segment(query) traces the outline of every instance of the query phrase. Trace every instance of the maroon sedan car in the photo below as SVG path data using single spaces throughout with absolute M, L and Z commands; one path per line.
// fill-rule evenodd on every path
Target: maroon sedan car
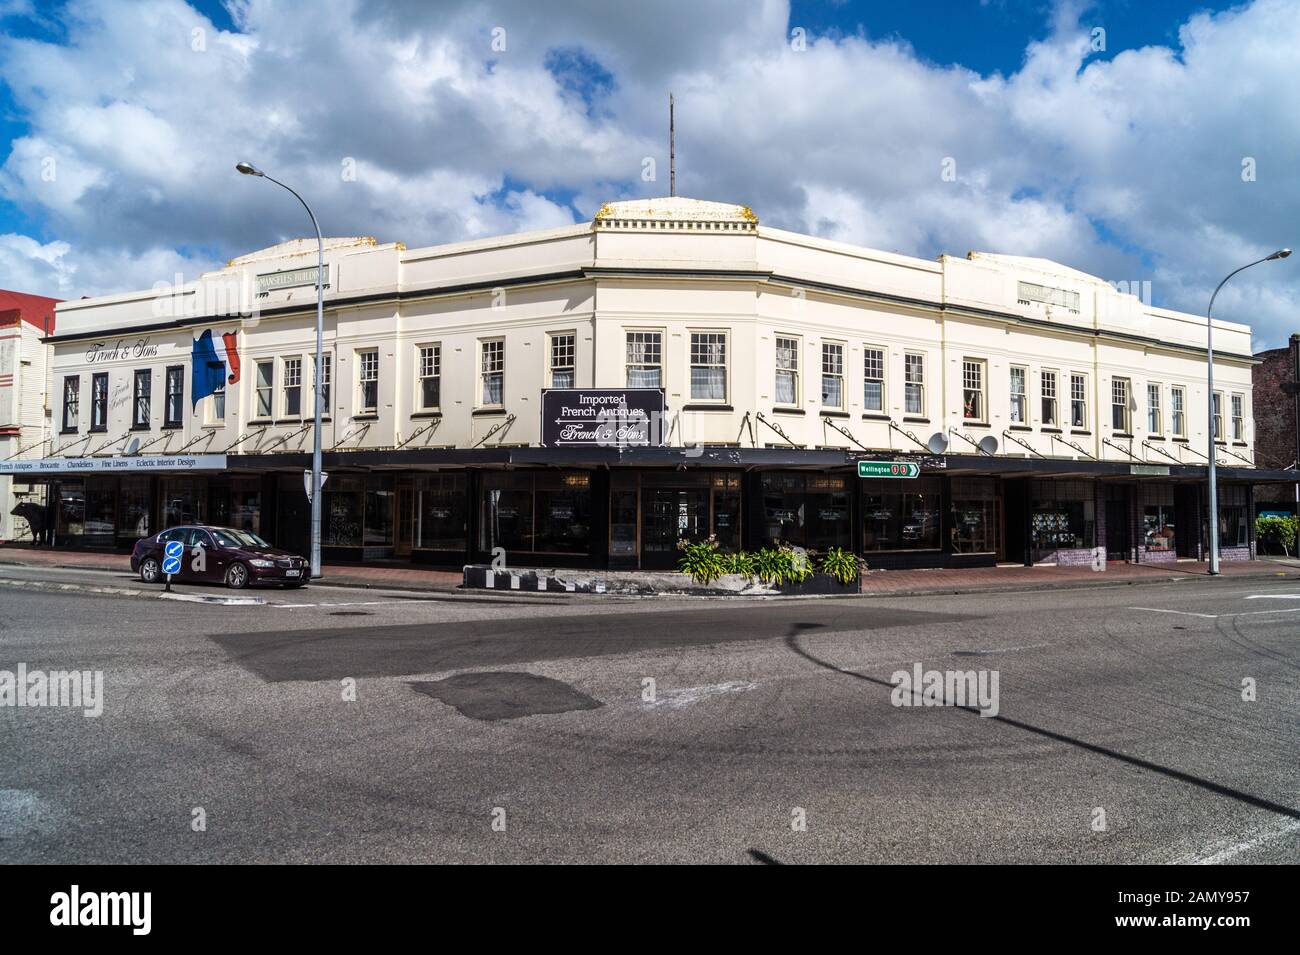
M 164 580 L 163 566 L 165 545 L 171 541 L 178 541 L 185 545 L 179 572 L 173 576 L 173 581 L 224 583 L 231 588 L 240 589 L 255 583 L 275 583 L 298 587 L 305 585 L 310 577 L 310 568 L 302 557 L 272 546 L 252 532 L 212 526 L 179 526 L 137 541 L 131 556 L 131 567 L 145 583 L 158 583 Z

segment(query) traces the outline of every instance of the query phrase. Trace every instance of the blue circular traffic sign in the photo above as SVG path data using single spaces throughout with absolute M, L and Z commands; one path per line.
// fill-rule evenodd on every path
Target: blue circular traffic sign
M 165 545 L 165 549 L 164 553 L 166 558 L 174 558 L 178 560 L 183 555 L 184 547 L 183 543 L 179 541 L 168 541 Z
M 179 557 L 166 557 L 163 562 L 162 567 L 164 573 L 170 575 L 178 573 L 181 565 L 181 561 Z

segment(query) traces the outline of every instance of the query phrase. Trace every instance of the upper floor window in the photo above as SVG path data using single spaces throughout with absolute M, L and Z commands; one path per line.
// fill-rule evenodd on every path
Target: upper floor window
M 1130 385 L 1129 379 L 1123 378 L 1112 378 L 1112 427 L 1115 432 L 1127 434 L 1131 432 Z
M 441 387 L 441 352 L 440 343 L 419 346 L 418 359 L 418 380 L 420 409 L 425 410 L 435 410 L 440 408 Z
M 981 359 L 964 359 L 962 363 L 963 419 L 984 423 L 987 419 L 985 395 L 984 391 L 986 363 Z
M 905 367 L 905 413 L 909 415 L 921 416 L 925 415 L 925 363 L 924 354 L 909 352 L 904 355 Z
M 1088 421 L 1087 408 L 1087 375 L 1076 373 L 1071 375 L 1071 427 L 1077 429 L 1086 429 Z
M 165 392 L 164 427 L 179 427 L 182 422 L 184 395 L 184 365 L 168 366 L 165 373 Z
M 270 360 L 264 360 L 256 362 L 255 373 L 255 418 L 271 418 L 273 414 L 273 395 L 274 361 Z
M 504 400 L 504 349 L 505 343 L 503 339 L 482 341 L 480 373 L 481 384 L 480 393 L 482 406 L 501 406 Z
M 1245 439 L 1244 420 L 1244 395 L 1235 393 L 1231 397 L 1232 431 L 1234 441 L 1243 443 Z
M 226 388 L 224 383 L 213 392 L 208 414 L 205 423 L 211 425 L 223 423 L 226 416 Z
M 293 357 L 283 359 L 282 386 L 284 398 L 284 413 L 286 417 L 300 417 L 302 409 L 302 357 Z
M 822 403 L 824 408 L 839 409 L 844 406 L 843 371 L 843 344 L 824 342 L 822 346 Z
M 64 377 L 63 398 L 62 431 L 67 432 L 75 432 L 78 428 L 78 420 L 80 376 L 68 376 Z
M 1218 442 L 1223 441 L 1224 428 L 1223 427 L 1223 404 L 1221 392 L 1215 392 L 1212 397 L 1212 421 L 1213 441 Z
M 1147 431 L 1153 435 L 1161 435 L 1163 431 L 1163 419 L 1161 403 L 1161 385 L 1157 383 L 1147 383 Z
M 141 369 L 136 371 L 134 375 L 133 428 L 149 428 L 151 421 L 151 390 L 152 374 L 150 369 Z
M 557 333 L 550 336 L 549 360 L 550 364 L 550 388 L 574 388 L 576 384 L 576 335 L 572 333 Z
M 324 352 L 321 356 L 321 367 L 319 395 L 320 407 L 322 415 L 328 415 L 330 411 L 330 386 L 332 378 L 332 355 Z M 315 366 L 313 357 L 313 376 L 315 376 Z
M 799 339 L 790 337 L 778 336 L 775 340 L 775 382 L 774 405 L 793 407 L 799 405 Z
M 865 411 L 883 413 L 885 409 L 885 353 L 883 349 L 871 347 L 864 347 L 864 377 L 863 406 Z
M 726 332 L 693 332 L 690 336 L 690 392 L 692 400 L 711 401 L 725 401 L 727 397 Z
M 631 331 L 626 333 L 626 375 L 628 387 L 658 388 L 663 386 L 662 365 L 662 333 L 655 331 Z
M 1174 437 L 1186 437 L 1186 407 L 1185 388 L 1181 386 L 1171 386 L 1171 424 Z
M 360 413 L 376 412 L 378 407 L 379 365 L 379 354 L 377 349 L 358 350 L 358 409 Z
M 1020 366 L 1010 366 L 1009 374 L 1010 422 L 1024 425 L 1027 419 L 1027 400 L 1026 389 L 1027 369 Z
M 92 415 L 90 429 L 94 431 L 107 431 L 108 396 L 109 376 L 107 372 L 95 373 L 92 378 Z
M 1044 427 L 1059 427 L 1058 420 L 1058 373 L 1054 370 L 1042 370 L 1040 374 L 1041 394 L 1041 422 Z

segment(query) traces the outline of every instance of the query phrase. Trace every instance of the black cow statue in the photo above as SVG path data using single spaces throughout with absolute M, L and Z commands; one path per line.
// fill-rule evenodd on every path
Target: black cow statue
M 17 504 L 11 511 L 11 515 L 24 519 L 27 523 L 31 533 L 33 546 L 38 545 L 44 537 L 46 526 L 46 509 L 42 505 L 28 501 Z

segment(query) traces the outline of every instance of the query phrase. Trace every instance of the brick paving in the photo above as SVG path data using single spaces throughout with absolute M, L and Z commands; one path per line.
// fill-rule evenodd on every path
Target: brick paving
M 1207 574 L 1206 562 L 1131 564 L 1110 562 L 1102 573 L 1085 566 L 1030 567 L 1012 566 L 989 568 L 888 570 L 867 571 L 862 577 L 862 593 L 870 595 L 904 595 L 934 593 L 966 593 L 1060 587 L 1070 587 L 1162 581 Z M 446 591 L 459 586 L 463 577 L 459 571 L 419 567 L 400 562 L 385 562 L 360 565 L 326 564 L 320 584 L 346 586 Z M 129 562 L 126 554 L 67 551 L 27 545 L 0 545 L 0 564 L 107 570 L 128 570 Z M 1269 577 L 1284 576 L 1300 579 L 1300 560 L 1273 558 L 1254 561 L 1222 561 L 1221 574 L 1233 577 Z

